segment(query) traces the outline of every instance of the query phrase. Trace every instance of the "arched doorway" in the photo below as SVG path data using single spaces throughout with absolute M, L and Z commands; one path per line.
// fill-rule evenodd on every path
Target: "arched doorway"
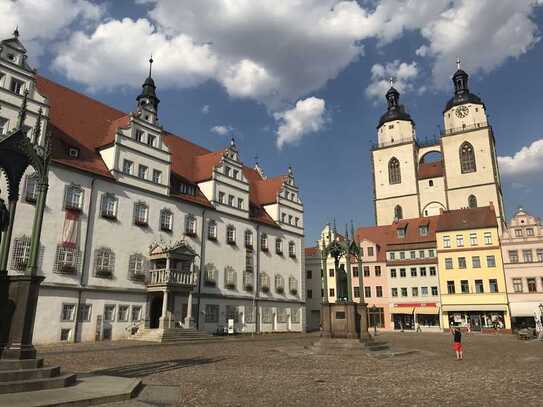
M 162 313 L 163 294 L 161 293 L 152 297 L 150 307 L 150 323 L 149 327 L 152 329 L 159 328 L 160 320 Z

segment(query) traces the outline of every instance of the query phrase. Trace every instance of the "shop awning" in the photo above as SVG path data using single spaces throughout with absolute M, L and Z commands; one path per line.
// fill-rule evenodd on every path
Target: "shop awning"
M 442 305 L 442 311 L 447 312 L 459 312 L 480 311 L 507 311 L 507 305 L 503 304 L 473 304 L 471 305 Z
M 423 306 L 416 304 L 412 304 L 414 305 L 409 307 L 404 304 L 400 306 L 392 306 L 390 312 L 394 314 L 415 314 L 419 315 L 422 314 L 426 314 L 437 315 L 439 312 L 439 308 L 436 306 Z

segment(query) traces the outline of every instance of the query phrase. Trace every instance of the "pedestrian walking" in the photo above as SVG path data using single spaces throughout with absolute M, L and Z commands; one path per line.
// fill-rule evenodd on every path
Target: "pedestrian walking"
M 453 348 L 455 351 L 457 360 L 463 360 L 463 348 L 461 342 L 462 335 L 460 329 L 456 326 L 453 331 Z

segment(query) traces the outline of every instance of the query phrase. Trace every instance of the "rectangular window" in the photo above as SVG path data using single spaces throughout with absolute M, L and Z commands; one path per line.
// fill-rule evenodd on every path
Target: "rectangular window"
M 60 341 L 67 341 L 70 339 L 71 333 L 71 329 L 67 328 L 62 328 L 61 331 L 60 337 Z
M 425 277 L 427 274 L 426 267 L 421 267 L 420 270 L 420 275 L 421 277 Z
M 400 268 L 400 277 L 406 277 L 406 269 L 404 268 Z
M 307 296 L 306 294 L 307 299 L 312 299 L 312 290 L 310 289 L 307 290 Z
M 509 250 L 508 252 L 510 263 L 518 263 L 519 260 L 518 255 L 518 251 L 516 250 Z
M 398 289 L 396 288 L 392 288 L 391 291 L 391 296 L 394 297 L 398 297 Z
M 534 278 L 527 278 L 527 283 L 528 291 L 529 293 L 533 293 L 537 292 L 536 281 L 536 279 Z
M 491 256 L 487 256 L 487 267 L 496 267 L 495 256 L 493 255 L 489 255 Z
M 219 322 L 219 305 L 217 304 L 206 304 L 205 309 L 205 322 L 208 323 L 215 323 Z
M 8 120 L 4 118 L 0 117 L 0 135 L 2 135 L 7 134 L 8 130 Z
M 401 260 L 405 259 L 405 252 L 401 251 L 403 252 L 399 252 L 399 255 Z
M 273 315 L 272 308 L 270 307 L 263 307 L 262 310 L 262 322 L 265 323 L 272 323 L 273 321 Z
M 410 271 L 411 277 L 417 277 L 417 269 L 415 268 L 411 268 Z
M 359 288 L 358 286 L 353 288 L 354 294 L 354 298 L 360 298 L 360 286 Z
M 464 239 L 463 235 L 457 235 L 456 237 L 456 241 L 457 247 L 463 247 L 464 245 Z
M 438 294 L 438 288 L 437 286 L 433 286 L 432 288 L 431 286 L 431 290 L 432 296 L 437 296 Z
M 306 278 L 308 279 L 312 279 L 312 270 L 306 270 Z
M 369 266 L 365 266 L 363 267 L 364 275 L 365 277 L 369 277 L 370 275 L 370 270 Z
M 420 259 L 425 258 L 425 251 L 423 250 L 419 250 L 419 257 L 422 258 Z
M 430 272 L 430 276 L 436 276 L 436 267 L 433 266 L 429 268 Z
M 229 195 L 228 198 L 228 205 L 230 206 L 234 206 L 234 201 L 235 197 L 233 195 Z
M 353 275 L 353 277 L 359 277 L 359 271 L 358 267 L 353 267 L 352 271 Z
M 131 175 L 133 171 L 133 162 L 125 159 L 123 162 L 123 173 L 129 175 Z
M 473 246 L 477 245 L 477 234 L 475 233 L 470 233 L 470 245 Z
M 76 305 L 74 304 L 62 304 L 62 308 L 61 319 L 62 322 L 69 322 L 74 320 L 75 313 L 75 309 Z
M 134 209 L 134 223 L 139 226 L 146 226 L 148 223 L 148 208 L 146 204 L 141 202 L 135 204 Z
M 370 298 L 371 296 L 371 288 L 370 286 L 366 286 L 365 288 L 364 286 L 364 292 L 365 298 Z
M 497 279 L 489 279 L 489 288 L 491 293 L 497 293 L 498 291 L 498 286 Z
M 537 260 L 539 262 L 543 262 L 543 249 L 538 249 L 536 250 Z
M 475 268 L 480 268 L 481 266 L 480 257 L 478 256 L 472 256 L 472 267 Z
M 382 286 L 376 286 L 376 297 L 383 297 L 383 291 Z
M 170 210 L 166 209 L 162 209 L 160 213 L 160 226 L 161 230 L 166 231 L 172 231 L 173 227 L 173 214 Z
M 401 288 L 401 295 L 402 297 L 406 297 L 408 296 L 408 292 L 407 288 L 403 287 L 405 288 Z
M 219 192 L 219 198 L 218 196 L 219 203 L 224 204 L 225 202 L 225 193 L 223 192 Z
M 375 275 L 376 277 L 380 277 L 381 275 L 381 267 L 379 266 L 375 266 Z
M 428 296 L 428 287 L 421 287 L 421 296 Z
M 480 293 L 484 293 L 483 280 L 475 280 L 475 292 L 479 294 Z
M 515 293 L 522 293 L 523 291 L 523 286 L 522 279 L 520 278 L 514 278 L 513 281 L 513 289 Z
M 115 310 L 116 306 L 111 304 L 109 304 L 104 306 L 104 313 L 103 320 L 109 322 L 113 322 L 115 318 Z
M 92 310 L 91 304 L 81 304 L 79 310 L 79 321 L 84 322 L 90 322 L 91 318 L 91 308 Z
M 406 233 L 406 229 L 404 228 L 400 228 L 398 229 L 397 230 L 397 237 L 401 239 L 403 239 L 405 237 Z
M 421 225 L 419 228 L 419 234 L 422 236 L 427 236 L 428 232 L 428 226 L 426 225 Z
M 161 183 L 162 173 L 161 171 L 154 169 L 153 172 L 153 182 L 159 184 Z
M 458 260 L 458 267 L 461 269 L 466 269 L 466 258 L 464 257 L 459 257 Z
M 234 168 L 233 173 L 232 175 L 234 179 L 238 179 L 239 177 L 239 172 L 236 168 L 235 170 Z
M 247 305 L 244 307 L 245 317 L 244 315 L 245 321 L 245 323 L 255 323 L 255 307 L 252 305 Z
M 391 268 L 390 273 L 391 278 L 396 278 L 397 276 L 397 274 L 396 269 L 392 269 Z
M 243 209 L 243 205 L 244 201 L 242 198 L 238 198 L 237 201 L 237 205 L 238 209 Z
M 414 251 L 410 251 L 410 259 L 415 259 L 416 257 L 416 252 Z
M 334 277 L 335 273 L 334 275 L 334 269 L 329 269 L 329 275 L 330 277 Z
M 534 236 L 534 229 L 532 228 L 526 228 L 526 232 L 527 236 Z
M 448 236 L 444 236 L 443 239 L 443 247 L 446 248 L 450 248 L 450 237 Z
M 131 308 L 131 321 L 133 322 L 140 321 L 141 319 L 141 313 L 142 307 L 133 305 Z
M 418 297 L 418 287 L 412 287 L 412 296 L 414 297 Z
M 523 235 L 522 229 L 515 229 L 515 237 L 522 237 Z
M 329 291 L 329 295 L 330 297 L 334 297 L 335 295 L 335 290 L 332 288 L 330 288 Z
M 429 252 L 429 257 L 435 257 L 435 253 L 434 249 L 429 249 L 428 254 Z
M 135 140 L 138 142 L 143 143 L 144 136 L 144 132 L 141 130 L 137 129 L 135 132 Z
M 148 135 L 147 142 L 149 146 L 155 147 L 156 145 L 156 136 L 149 134 Z
M 20 80 L 13 78 L 11 80 L 10 87 L 10 91 L 21 95 L 24 93 L 24 82 Z
M 455 285 L 454 281 L 447 281 L 447 288 L 448 294 L 455 294 Z
M 460 284 L 461 286 L 461 293 L 464 294 L 468 294 L 469 292 L 469 285 L 468 280 L 461 280 Z
M 533 262 L 533 258 L 532 251 L 531 249 L 526 249 L 524 250 L 523 251 L 523 259 L 525 263 L 529 263 Z
M 76 185 L 71 185 L 66 187 L 65 204 L 65 208 L 68 209 L 81 210 L 83 202 L 83 192 L 82 188 Z
M 395 252 L 390 252 L 389 255 L 390 260 L 395 260 Z
M 484 239 L 485 245 L 491 245 L 492 243 L 492 237 L 491 232 L 485 232 L 484 235 Z
M 453 269 L 453 262 L 452 258 L 445 258 L 445 268 L 448 269 Z
M 138 177 L 144 179 L 148 178 L 147 177 L 148 171 L 148 167 L 140 164 L 138 168 Z
M 367 254 L 370 258 L 371 257 L 374 255 L 374 250 L 373 246 L 369 246 L 367 249 Z
M 129 313 L 129 306 L 127 305 L 119 305 L 118 314 L 118 321 L 121 322 L 126 322 L 128 321 Z

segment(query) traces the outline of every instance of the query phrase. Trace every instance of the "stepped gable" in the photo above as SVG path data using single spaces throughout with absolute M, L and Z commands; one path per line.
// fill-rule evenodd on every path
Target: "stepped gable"
M 438 232 L 470 229 L 498 227 L 495 211 L 492 203 L 490 206 L 473 208 L 467 208 L 445 211 L 439 216 L 439 220 L 436 232 Z
M 58 164 L 108 178 L 114 179 L 98 152 L 98 149 L 112 144 L 118 128 L 129 126 L 130 116 L 126 113 L 106 105 L 89 97 L 50 80 L 37 74 L 37 87 L 40 93 L 47 97 L 50 108 L 49 125 L 52 130 L 53 140 L 53 152 L 52 161 Z M 224 152 L 223 150 L 213 152 L 165 130 L 164 140 L 170 151 L 172 157 L 171 164 L 172 178 L 196 186 L 196 196 L 174 193 L 170 195 L 207 207 L 213 207 L 197 186 L 197 183 L 211 179 L 213 169 L 220 161 Z M 250 213 L 252 220 L 274 226 L 278 226 L 261 206 L 275 202 L 287 175 L 264 179 L 253 169 L 244 166 L 243 171 L 250 184 Z M 68 157 L 68 147 L 78 148 L 80 152 L 78 159 Z
M 434 161 L 436 162 L 423 163 L 419 164 L 418 171 L 418 179 L 424 179 L 440 177 L 444 176 L 444 166 L 442 161 Z

